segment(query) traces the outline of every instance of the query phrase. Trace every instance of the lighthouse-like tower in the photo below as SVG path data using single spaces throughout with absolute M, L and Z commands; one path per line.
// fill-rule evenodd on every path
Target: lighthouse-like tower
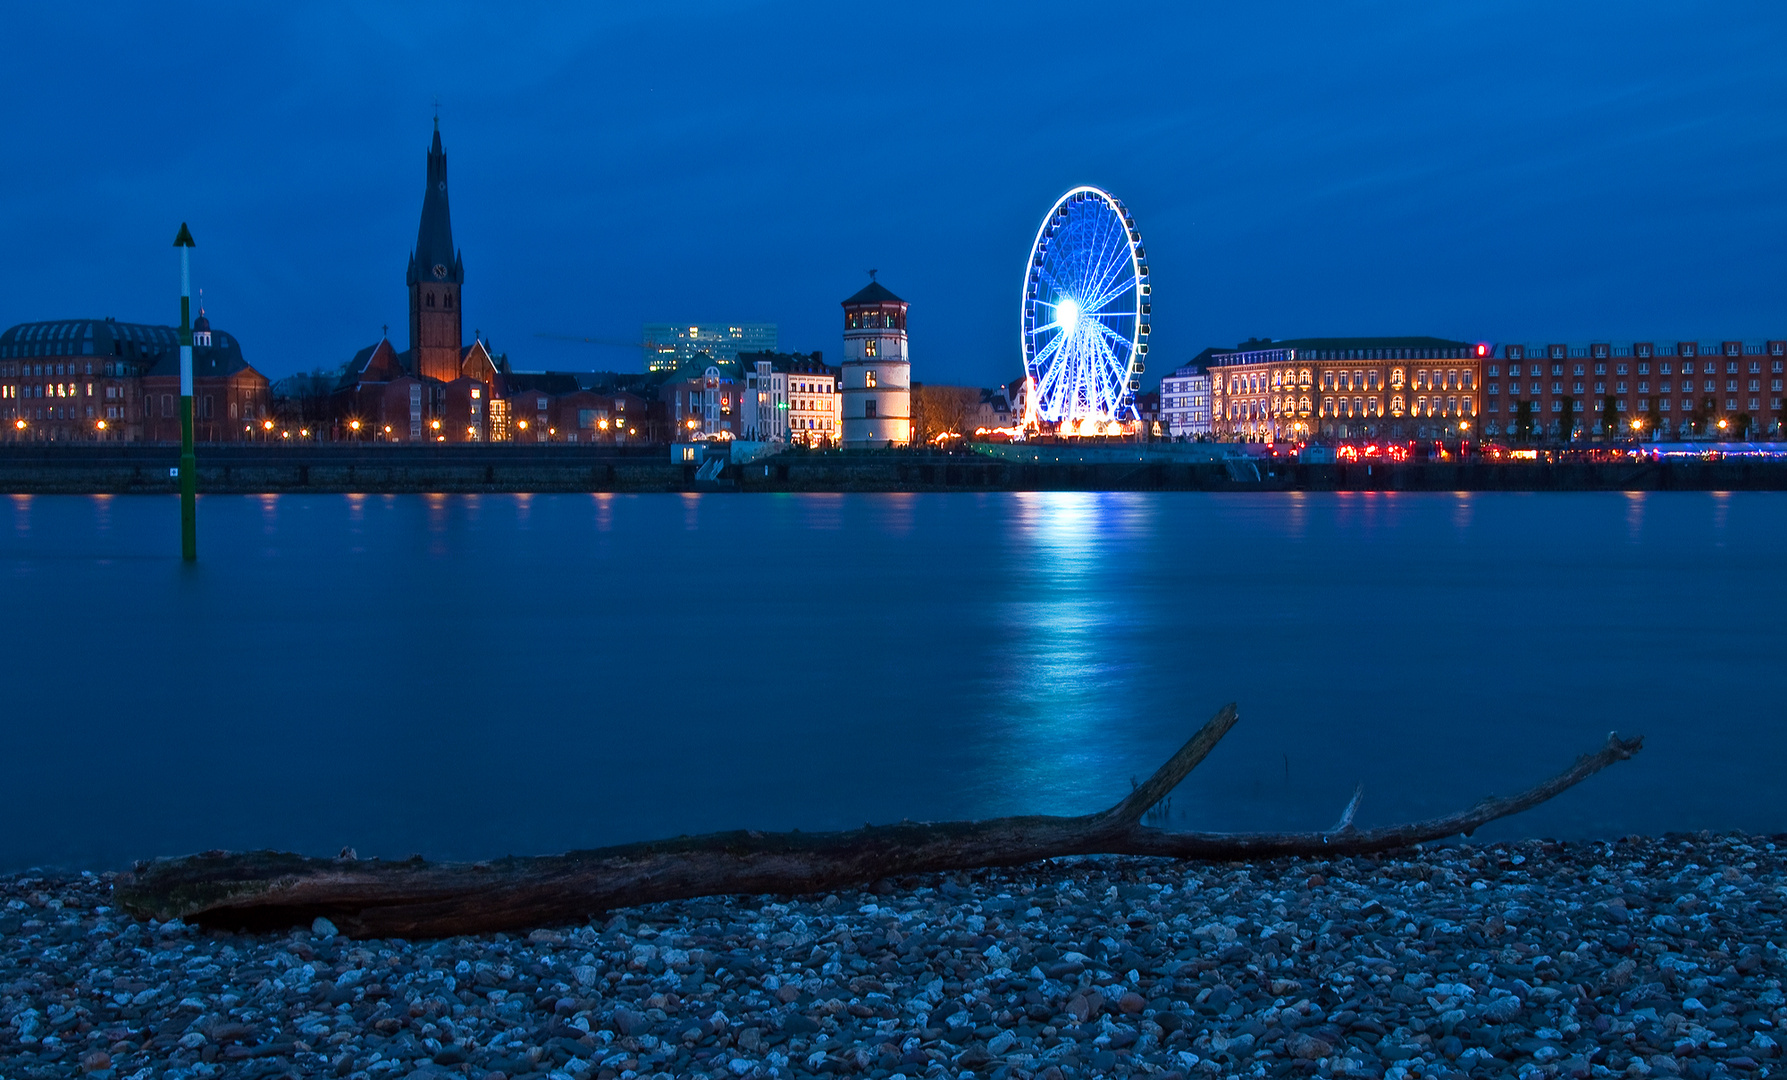
M 460 309 L 463 267 L 459 251 L 454 247 L 449 212 L 446 156 L 443 149 L 437 118 L 431 147 L 427 156 L 427 179 L 417 241 L 406 274 L 410 305 L 410 348 L 413 373 L 422 378 L 450 382 L 460 377 L 463 336 Z
M 870 284 L 841 303 L 845 313 L 844 353 L 841 368 L 842 412 L 842 441 L 845 448 L 880 448 L 906 446 L 911 442 L 909 363 L 906 324 L 908 304 L 876 281 L 872 270 Z

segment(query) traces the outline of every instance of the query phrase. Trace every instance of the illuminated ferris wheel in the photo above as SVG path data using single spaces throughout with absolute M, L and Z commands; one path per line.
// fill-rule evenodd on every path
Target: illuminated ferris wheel
M 1027 380 L 1025 426 L 1032 430 L 1050 429 L 1068 435 L 1117 434 L 1125 423 L 1139 419 L 1134 403 L 1149 334 L 1150 288 L 1144 248 L 1132 215 L 1119 200 L 1097 187 L 1081 186 L 1069 191 L 1053 206 L 1038 230 L 1026 271 L 1022 307 L 1022 341 Z

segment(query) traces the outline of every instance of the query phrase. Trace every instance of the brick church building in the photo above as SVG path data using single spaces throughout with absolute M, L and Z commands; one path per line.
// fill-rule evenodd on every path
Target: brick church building
M 409 305 L 409 348 L 399 353 L 387 338 L 360 350 L 343 368 L 333 393 L 337 438 L 406 442 L 488 441 L 493 435 L 491 401 L 498 387 L 502 361 L 492 357 L 481 339 L 465 346 L 460 305 L 464 271 L 461 254 L 454 245 L 450 218 L 447 162 L 437 120 L 426 162 L 426 182 L 416 245 L 411 253 L 406 276 Z

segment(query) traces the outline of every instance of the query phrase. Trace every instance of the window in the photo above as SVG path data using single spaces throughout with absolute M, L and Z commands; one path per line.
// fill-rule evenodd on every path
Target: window
M 876 418 L 876 401 L 872 397 L 864 400 L 864 418 L 869 419 Z
M 171 395 L 167 394 L 161 395 L 161 417 L 170 419 L 173 415 L 173 399 Z
M 866 369 L 864 373 L 865 379 L 864 384 L 865 388 L 876 388 L 878 384 L 877 379 L 877 373 L 875 369 Z
M 878 354 L 878 340 L 870 338 L 864 342 L 864 353 L 865 357 L 876 357 Z

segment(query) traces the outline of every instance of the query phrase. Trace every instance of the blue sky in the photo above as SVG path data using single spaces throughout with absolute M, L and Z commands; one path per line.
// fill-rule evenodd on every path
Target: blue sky
M 433 102 L 438 96 L 453 185 L 454 236 L 465 254 L 465 316 L 520 368 L 637 368 L 638 352 L 542 340 L 541 331 L 635 341 L 643 321 L 759 320 L 780 323 L 783 348 L 839 352 L 842 299 L 864 283 L 868 266 L 910 303 L 915 379 L 988 385 L 1018 375 L 1018 294 L 1030 239 L 1056 195 L 1079 182 L 1103 185 L 1131 205 L 1148 246 L 1155 290 L 1152 377 L 1204 347 L 1258 335 L 1430 334 L 1489 341 L 1786 337 L 1783 186 L 1787 181 L 1787 7 L 1761 3 L 1461 3 L 899 4 L 713 3 L 475 5 L 431 4 L 12 6 L 0 206 L 10 244 L 2 323 L 91 314 L 170 322 L 177 311 L 173 233 L 185 218 L 199 240 L 194 272 L 216 323 L 240 336 L 250 361 L 269 375 L 338 365 L 387 325 L 406 344 L 404 269 L 415 235 Z

